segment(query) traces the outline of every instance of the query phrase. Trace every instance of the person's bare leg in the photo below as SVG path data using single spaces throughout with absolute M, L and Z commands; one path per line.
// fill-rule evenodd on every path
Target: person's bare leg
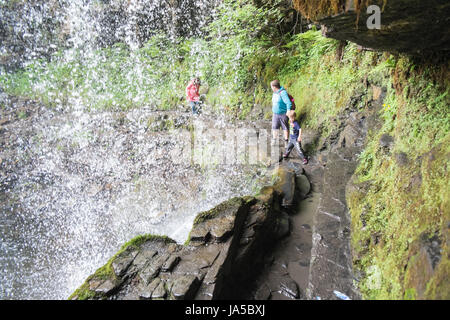
M 279 134 L 279 130 L 277 129 L 272 129 L 272 134 L 273 140 L 276 140 L 277 139 Z
M 289 131 L 287 130 L 283 130 L 284 132 L 284 139 L 287 140 L 288 140 L 289 136 Z

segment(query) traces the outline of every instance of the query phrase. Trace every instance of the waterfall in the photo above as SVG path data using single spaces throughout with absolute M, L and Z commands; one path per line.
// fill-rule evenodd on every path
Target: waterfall
M 155 34 L 164 34 L 169 38 L 174 40 L 179 37 L 202 36 L 202 29 L 210 20 L 215 8 L 222 0 L 154 0 L 150 1 L 142 0 L 50 0 L 16 1 L 0 0 L 0 36 L 2 40 L 0 66 L 4 68 L 20 67 L 27 61 L 41 57 L 47 58 L 59 48 L 83 48 L 86 53 L 96 48 L 108 46 L 118 42 L 122 42 L 133 48 L 139 47 Z
M 102 265 L 127 241 L 140 234 L 152 233 L 166 235 L 181 243 L 186 239 L 194 218 L 200 211 L 206 210 L 231 197 L 253 193 L 266 179 L 264 167 L 255 172 L 255 165 L 250 166 L 243 163 L 228 165 L 213 163 L 196 164 L 191 161 L 179 161 L 179 147 L 190 145 L 179 132 L 187 133 L 187 138 L 191 137 L 190 130 L 180 131 L 184 128 L 213 127 L 220 131 L 233 126 L 224 119 L 191 119 L 188 109 L 175 112 L 159 112 L 147 106 L 126 110 L 91 110 L 74 92 L 67 101 L 61 102 L 57 95 L 48 99 L 56 103 L 52 108 L 33 101 L 0 93 L 1 111 L 0 138 L 0 195 L 1 205 L 0 228 L 0 299 L 65 299 L 91 274 Z M 54 51 L 65 49 L 61 59 L 71 62 L 74 48 L 90 59 L 97 59 L 93 51 L 120 41 L 126 43 L 131 50 L 138 48 L 153 34 L 162 30 L 170 40 L 180 36 L 199 35 L 217 1 L 162 0 L 158 1 L 86 1 L 55 1 L 1 1 L 2 64 L 0 70 L 9 72 L 41 58 L 49 59 Z M 175 126 L 168 129 L 152 130 L 151 125 L 155 121 L 166 121 L 167 117 Z

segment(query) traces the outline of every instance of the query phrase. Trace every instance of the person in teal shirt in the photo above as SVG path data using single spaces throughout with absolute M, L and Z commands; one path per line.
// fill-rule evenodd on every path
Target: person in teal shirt
M 285 144 L 288 142 L 289 132 L 289 120 L 286 114 L 292 108 L 292 103 L 290 99 L 286 90 L 280 84 L 279 80 L 273 80 L 271 83 L 271 87 L 273 92 L 272 101 L 272 110 L 273 114 L 272 121 L 272 133 L 273 135 L 272 144 L 274 144 L 278 136 L 278 129 L 283 128 Z

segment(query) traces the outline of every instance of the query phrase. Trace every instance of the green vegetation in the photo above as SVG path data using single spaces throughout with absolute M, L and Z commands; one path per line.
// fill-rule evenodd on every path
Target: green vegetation
M 396 61 L 392 76 L 386 84 L 388 91 L 384 108 L 379 112 L 384 122 L 380 131 L 372 132 L 356 173 L 360 181 L 370 183 L 367 192 L 347 195 L 352 216 L 353 247 L 356 255 L 354 265 L 364 273 L 360 288 L 367 299 L 432 299 L 439 298 L 448 299 L 450 294 L 448 281 L 449 267 L 447 241 L 450 216 L 448 197 L 450 190 L 447 167 L 450 153 L 450 120 L 448 114 L 449 99 L 448 92 L 448 77 L 437 77 L 446 66 L 417 65 L 408 57 L 402 57 Z M 442 260 L 433 272 L 421 250 L 421 243 L 436 235 L 442 240 Z M 383 150 L 379 143 L 380 137 L 384 134 L 390 134 L 394 139 L 394 145 L 389 151 Z M 398 160 L 401 153 L 407 160 Z
M 164 111 L 185 103 L 185 88 L 190 78 L 196 75 L 202 78 L 206 94 L 206 103 L 215 110 L 222 111 L 239 118 L 257 118 L 256 111 L 270 113 L 271 93 L 269 82 L 281 75 L 294 75 L 300 65 L 322 50 L 331 49 L 337 41 L 322 39 L 317 47 L 313 40 L 321 38 L 317 32 L 312 32 L 303 36 L 293 36 L 279 33 L 279 24 L 283 18 L 280 6 L 281 0 L 274 0 L 259 6 L 241 1 L 225 0 L 214 22 L 206 28 L 208 36 L 204 39 L 189 38 L 170 41 L 164 36 L 153 36 L 143 47 L 133 51 L 121 43 L 86 54 L 75 50 L 58 51 L 50 61 L 40 59 L 29 63 L 24 69 L 11 74 L 4 73 L 0 77 L 0 84 L 8 94 L 36 99 L 49 106 L 75 104 L 90 109 L 124 110 L 135 107 L 152 106 Z M 308 58 L 302 54 L 312 54 Z M 261 106 L 255 111 L 255 105 Z M 298 45 L 304 46 L 300 51 Z
M 210 220 L 218 216 L 218 214 L 222 212 L 229 211 L 229 209 L 237 211 L 243 204 L 245 200 L 241 197 L 235 197 L 233 198 L 221 203 L 215 207 L 209 210 L 199 213 L 196 217 L 193 223 L 193 227 L 208 220 Z

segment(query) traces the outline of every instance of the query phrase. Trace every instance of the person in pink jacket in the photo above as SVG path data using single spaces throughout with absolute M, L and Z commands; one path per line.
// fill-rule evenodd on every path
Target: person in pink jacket
M 192 110 L 193 114 L 199 114 L 200 105 L 201 101 L 200 100 L 199 89 L 201 84 L 200 79 L 197 77 L 191 80 L 186 88 L 186 93 L 187 99 Z

